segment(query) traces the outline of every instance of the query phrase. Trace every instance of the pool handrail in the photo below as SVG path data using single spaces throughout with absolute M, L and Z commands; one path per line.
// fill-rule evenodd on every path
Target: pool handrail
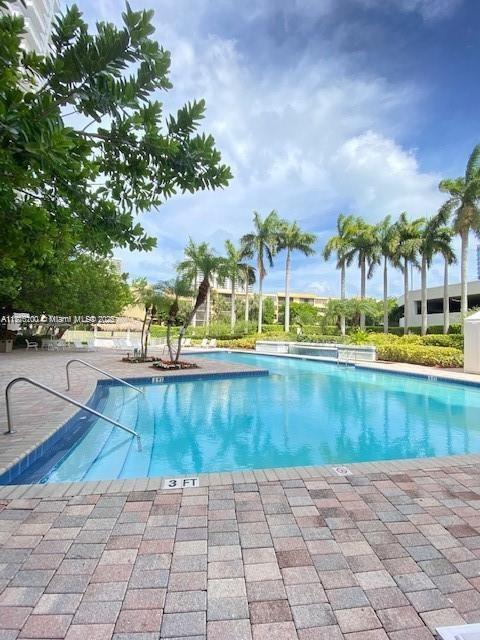
M 140 452 L 141 448 L 141 442 L 140 435 L 135 431 L 113 419 L 62 393 L 44 384 L 25 376 L 20 376 L 10 381 L 6 387 L 5 392 L 7 423 L 8 428 L 4 435 L 13 433 L 11 415 L 9 393 L 12 386 L 19 382 L 26 382 L 43 390 L 92 414 L 99 418 L 103 419 L 133 436 L 137 438 L 137 445 Z
M 129 383 L 124 380 L 113 375 L 81 359 L 75 358 L 69 360 L 66 364 L 67 392 L 70 390 L 69 367 L 72 363 L 77 362 L 82 364 L 107 376 L 108 377 L 129 387 L 140 393 L 144 393 L 143 390 Z

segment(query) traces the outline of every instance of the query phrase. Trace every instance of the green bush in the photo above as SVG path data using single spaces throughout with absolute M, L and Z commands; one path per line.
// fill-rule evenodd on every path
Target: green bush
M 242 338 L 236 339 L 222 340 L 218 340 L 217 345 L 219 347 L 227 348 L 232 349 L 255 349 L 256 341 L 260 338 L 256 335 L 250 335 Z
M 463 353 L 461 350 L 449 347 L 426 346 L 422 345 L 401 343 L 398 341 L 390 344 L 385 344 L 381 346 L 377 346 L 377 356 L 379 360 L 408 363 L 422 365 L 443 367 L 447 368 L 463 366 Z
M 463 350 L 464 346 L 464 339 L 463 335 L 459 334 L 450 334 L 446 335 L 440 334 L 441 335 L 430 334 L 432 335 L 427 335 L 421 338 L 423 345 L 442 347 L 450 347 L 458 349 Z

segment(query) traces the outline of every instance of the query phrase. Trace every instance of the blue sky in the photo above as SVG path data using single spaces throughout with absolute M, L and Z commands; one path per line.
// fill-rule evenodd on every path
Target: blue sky
M 131 0 L 133 8 L 154 8 L 158 39 L 172 54 L 171 78 L 174 88 L 162 97 L 166 110 L 174 110 L 189 99 L 205 97 L 208 106 L 203 128 L 213 134 L 226 162 L 231 165 L 235 178 L 226 190 L 174 197 L 157 211 L 141 216 L 142 223 L 158 240 L 157 250 L 147 253 L 117 252 L 130 276 L 146 275 L 152 281 L 171 277 L 188 237 L 208 241 L 220 252 L 226 237 L 235 240 L 250 230 L 253 209 L 264 215 L 275 208 L 282 217 L 298 220 L 303 227 L 318 234 L 318 249 L 332 233 L 338 213 L 355 213 L 375 223 L 388 213 L 394 216 L 405 210 L 412 216 L 433 215 L 444 198 L 436 188 L 441 177 L 461 175 L 470 150 L 480 141 L 479 120 L 480 86 L 478 82 L 480 4 L 475 0 L 242 0 Z M 338 296 L 338 276 L 332 263 L 324 263 L 319 255 L 312 258 L 293 257 L 292 288 Z M 119 20 L 121 4 L 118 0 L 78 0 L 88 20 Z M 283 255 L 279 255 L 264 284 L 267 291 L 283 288 Z M 359 271 L 353 267 L 348 275 L 348 294 L 357 295 L 359 287 Z M 368 283 L 367 294 L 381 296 L 380 272 Z M 442 265 L 434 263 L 428 282 L 433 285 L 442 282 Z M 401 293 L 401 273 L 391 272 L 391 293 Z M 476 278 L 474 248 L 477 242 L 471 239 L 470 278 Z M 458 269 L 452 270 L 452 281 L 458 280 Z

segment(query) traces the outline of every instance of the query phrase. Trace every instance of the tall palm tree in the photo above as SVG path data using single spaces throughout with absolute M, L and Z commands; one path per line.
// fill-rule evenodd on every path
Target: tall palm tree
M 451 248 L 451 235 L 448 228 L 444 227 L 447 221 L 446 211 L 441 209 L 439 213 L 426 221 L 423 228 L 421 240 L 419 248 L 419 254 L 421 258 L 421 334 L 426 336 L 427 330 L 427 272 L 435 255 L 439 253 L 443 254 Z
M 361 277 L 360 296 L 361 302 L 366 298 L 366 280 L 372 276 L 375 267 L 379 262 L 380 257 L 379 244 L 376 226 L 369 224 L 359 217 L 354 219 L 351 231 L 351 247 L 347 253 L 347 264 L 351 264 L 356 255 Z M 360 315 L 360 329 L 365 330 L 365 312 L 362 307 Z
M 442 192 L 448 193 L 450 197 L 441 208 L 447 215 L 454 214 L 453 227 L 456 234 L 460 235 L 461 241 L 461 312 L 464 317 L 468 310 L 467 272 L 468 256 L 469 232 L 473 231 L 478 234 L 480 230 L 480 212 L 479 208 L 480 190 L 480 143 L 473 150 L 468 160 L 465 175 L 454 179 L 445 179 L 440 182 L 439 187 Z
M 195 265 L 202 279 L 199 284 L 195 301 L 192 310 L 187 315 L 179 333 L 176 361 L 178 361 L 182 339 L 193 318 L 200 307 L 206 303 L 211 284 L 216 273 L 222 270 L 224 263 L 224 259 L 216 255 L 207 243 L 202 243 L 199 247 L 199 251 L 196 257 Z M 178 265 L 177 269 L 180 275 L 191 280 L 192 268 L 192 261 L 189 258 Z
M 443 333 L 448 334 L 450 322 L 449 313 L 449 293 L 448 289 L 449 277 L 449 266 L 456 263 L 457 259 L 455 253 L 452 248 L 451 243 L 454 232 L 453 230 L 445 227 L 444 230 L 445 238 L 440 251 L 444 261 L 444 272 L 443 295 L 443 314 L 444 318 L 443 327 Z
M 336 228 L 337 226 L 337 234 L 328 240 L 323 250 L 322 254 L 325 260 L 328 260 L 333 253 L 336 253 L 337 262 L 335 267 L 340 270 L 340 295 L 342 306 L 346 296 L 345 287 L 347 260 L 347 256 L 351 248 L 351 230 L 353 226 L 354 218 L 352 215 L 347 216 L 340 214 L 337 219 Z M 340 316 L 340 325 L 341 335 L 345 337 L 346 324 L 345 315 L 343 312 Z
M 291 264 L 291 253 L 294 251 L 300 251 L 306 256 L 312 256 L 315 252 L 313 246 L 316 241 L 316 235 L 312 233 L 303 232 L 296 221 L 290 223 L 287 221 L 282 221 L 280 225 L 279 231 L 278 250 L 286 250 L 285 277 L 285 316 L 284 323 L 285 331 L 288 332 L 290 324 L 290 306 L 289 287 Z
M 251 257 L 251 253 L 247 254 L 244 248 L 237 249 L 230 240 L 226 240 L 225 244 L 226 256 L 223 261 L 223 264 L 219 275 L 222 279 L 227 277 L 231 286 L 231 331 L 233 332 L 236 322 L 236 295 L 237 285 L 243 281 L 244 273 L 248 266 L 244 261 L 246 257 Z
M 277 250 L 278 242 L 278 234 L 280 221 L 276 211 L 272 210 L 263 221 L 258 213 L 254 210 L 254 231 L 241 237 L 241 245 L 244 250 L 256 256 L 259 287 L 258 329 L 258 333 L 262 333 L 263 293 L 263 283 L 266 273 L 265 260 L 271 268 L 273 265 L 273 258 Z
M 404 279 L 404 334 L 408 334 L 409 289 L 408 267 L 412 265 L 418 268 L 418 254 L 421 243 L 424 220 L 420 219 L 410 221 L 407 217 L 406 213 L 402 211 L 396 224 L 398 236 L 398 245 L 394 264 L 402 271 Z
M 391 222 L 391 216 L 387 215 L 377 226 L 377 234 L 380 252 L 383 259 L 383 319 L 384 333 L 388 333 L 388 318 L 389 314 L 388 303 L 388 263 L 394 263 L 396 258 L 396 253 L 398 245 L 398 231 L 396 225 Z

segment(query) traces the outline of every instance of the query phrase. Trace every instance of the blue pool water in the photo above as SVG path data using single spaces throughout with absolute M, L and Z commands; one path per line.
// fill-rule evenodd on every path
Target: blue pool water
M 122 386 L 107 386 L 100 411 L 141 432 L 143 449 L 138 451 L 133 438 L 105 422 L 97 421 L 77 443 L 49 471 L 43 468 L 41 481 L 71 481 L 186 474 L 244 469 L 298 466 L 472 453 L 480 451 L 480 387 L 432 381 L 420 378 L 313 361 L 237 353 L 216 352 L 205 356 L 211 359 L 245 363 L 269 369 L 269 376 L 228 379 L 184 381 L 144 385 L 144 395 Z

